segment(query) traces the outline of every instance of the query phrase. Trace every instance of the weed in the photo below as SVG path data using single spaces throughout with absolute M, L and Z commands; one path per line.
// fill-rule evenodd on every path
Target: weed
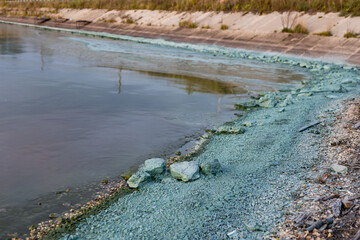
M 313 35 L 324 36 L 332 36 L 332 35 L 331 31 L 327 30 L 329 31 L 326 31 L 318 33 L 313 33 Z
M 301 24 L 297 24 L 294 29 L 293 31 L 294 33 L 307 34 L 309 33 L 307 29 L 302 25 Z
M 197 24 L 191 21 L 192 20 L 187 20 L 185 21 L 180 21 L 179 23 L 179 27 L 186 28 L 197 28 Z
M 282 29 L 282 32 L 285 33 L 294 33 L 294 30 L 293 30 L 289 28 L 286 27 Z
M 222 30 L 227 30 L 228 28 L 228 26 L 223 24 L 222 24 L 220 28 Z
M 347 38 L 356 38 L 357 36 L 358 35 L 353 32 L 348 32 L 344 34 L 344 37 Z

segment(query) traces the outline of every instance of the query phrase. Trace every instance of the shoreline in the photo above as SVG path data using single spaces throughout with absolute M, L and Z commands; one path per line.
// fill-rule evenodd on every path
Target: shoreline
M 118 31 L 126 31 L 123 33 L 129 33 L 129 31 L 133 31 L 133 35 L 129 34 L 123 34 L 126 35 L 135 36 L 139 37 L 139 35 L 137 35 L 142 33 L 137 30 L 131 29 L 127 29 L 125 30 L 121 29 Z M 95 25 L 88 26 L 88 25 L 84 27 L 81 29 L 89 31 L 93 28 L 97 28 L 99 32 L 103 32 L 99 29 L 102 29 L 102 26 L 93 26 Z M 356 54 L 355 57 L 354 56 L 350 57 L 347 58 L 351 60 L 347 62 L 360 66 L 360 60 L 359 62 L 356 60 L 354 62 L 354 58 L 356 58 L 357 59 L 358 56 Z M 189 39 L 194 41 L 194 43 L 208 43 L 207 41 L 203 42 L 204 40 L 205 39 L 200 40 L 200 39 L 195 40 L 188 36 L 183 36 L 183 38 L 189 40 Z M 350 55 L 345 53 L 341 53 L 341 56 L 350 56 Z M 325 54 L 329 54 L 332 56 L 335 56 L 330 54 L 335 54 L 334 53 L 330 51 L 330 53 L 328 52 Z M 114 30 L 113 34 L 114 33 L 115 33 L 119 30 Z M 173 40 L 170 36 L 168 40 Z M 254 46 L 255 49 L 251 49 L 251 50 L 255 50 L 256 49 L 256 46 Z M 151 33 L 154 34 L 150 36 L 153 36 L 157 33 Z M 172 36 L 176 38 L 176 37 L 179 38 L 179 36 Z M 227 42 L 224 44 L 226 45 L 229 43 Z M 265 45 L 265 47 L 270 47 L 266 45 Z M 180 31 L 183 30 L 183 29 L 178 30 Z M 321 54 L 317 52 L 316 54 Z M 50 24 L 51 24 L 51 22 L 47 23 Z M 76 24 L 75 27 L 74 29 L 76 29 Z M 42 24 L 46 26 L 48 25 Z M 311 57 L 309 56 L 305 55 L 308 57 Z M 186 30 L 188 31 L 188 29 L 185 29 Z M 29 21 L 29 19 L 26 20 Z M 71 26 L 74 27 L 74 25 Z M 308 48 L 307 51 L 309 50 Z
M 81 15 L 74 19 L 63 21 L 58 19 L 67 19 L 65 14 L 54 14 L 50 20 L 37 24 L 39 18 L 31 17 L 13 17 L 0 16 L 0 20 L 18 23 L 60 28 L 113 34 L 154 39 L 163 39 L 168 41 L 181 42 L 212 45 L 273 53 L 278 53 L 300 57 L 314 58 L 325 61 L 329 61 L 337 63 L 345 62 L 349 64 L 360 65 L 360 38 L 348 38 L 331 36 L 327 37 L 310 34 L 281 33 L 281 28 L 275 32 L 266 31 L 262 29 L 252 32 L 235 29 L 223 30 L 195 28 L 181 28 L 177 25 L 169 26 L 149 26 L 137 24 L 113 23 L 93 21 L 88 21 L 91 19 Z M 354 17 L 354 23 L 360 22 L 360 17 Z M 80 18 L 89 19 L 87 20 L 75 20 Z M 174 23 L 178 24 L 179 18 Z

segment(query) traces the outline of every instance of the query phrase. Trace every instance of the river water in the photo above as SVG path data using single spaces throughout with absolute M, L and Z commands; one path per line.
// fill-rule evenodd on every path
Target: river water
M 30 224 L 47 219 L 49 213 L 66 210 L 69 205 L 55 193 L 69 188 L 74 195 L 65 200 L 73 203 L 85 200 L 94 184 L 105 178 L 117 178 L 130 166 L 138 165 L 150 157 L 161 157 L 171 154 L 184 143 L 203 133 L 204 129 L 213 127 L 235 118 L 233 104 L 261 91 L 269 91 L 285 88 L 308 77 L 303 73 L 280 65 L 272 65 L 168 47 L 124 41 L 118 41 L 87 37 L 10 25 L 0 23 L 0 239 L 13 232 L 24 233 Z

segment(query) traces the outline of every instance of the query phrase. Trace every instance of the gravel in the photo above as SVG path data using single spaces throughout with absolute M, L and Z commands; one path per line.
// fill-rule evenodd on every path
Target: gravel
M 116 203 L 97 215 L 92 216 L 81 222 L 72 236 L 66 235 L 62 239 L 210 239 L 257 239 L 270 238 L 274 226 L 283 221 L 298 191 L 305 182 L 304 179 L 308 171 L 319 161 L 317 151 L 321 134 L 310 129 L 315 128 L 321 132 L 321 126 L 326 124 L 326 119 L 322 119 L 317 113 L 335 99 L 325 97 L 330 94 L 339 98 L 347 98 L 358 85 L 359 81 L 358 69 L 329 64 L 308 61 L 303 59 L 301 66 L 308 68 L 312 75 L 312 81 L 308 81 L 290 93 L 283 92 L 268 96 L 271 103 L 280 103 L 291 96 L 292 100 L 277 107 L 263 108 L 250 112 L 240 119 L 228 125 L 234 128 L 243 128 L 244 122 L 252 122 L 251 127 L 245 127 L 246 131 L 241 134 L 217 134 L 212 136 L 203 153 L 193 160 L 201 163 L 218 158 L 222 168 L 222 173 L 209 176 L 201 175 L 200 179 L 186 183 L 179 181 L 164 181 L 158 180 L 147 184 L 136 191 L 119 199 Z M 282 57 L 260 57 L 256 54 L 253 58 L 264 62 L 278 62 L 296 66 L 300 65 L 299 61 Z M 322 122 L 318 125 L 299 133 L 300 128 L 316 121 Z M 339 85 L 341 79 L 354 79 L 356 85 Z

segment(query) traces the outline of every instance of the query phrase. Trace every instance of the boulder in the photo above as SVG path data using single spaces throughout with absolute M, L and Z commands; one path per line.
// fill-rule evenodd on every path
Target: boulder
M 144 183 L 150 178 L 150 174 L 144 171 L 139 171 L 130 177 L 130 178 L 127 182 L 130 188 L 137 188 Z
M 330 166 L 330 169 L 335 172 L 339 174 L 346 174 L 347 172 L 347 167 L 342 165 L 336 164 L 334 164 Z
M 165 160 L 160 158 L 152 158 L 150 159 L 149 159 L 144 162 L 144 167 L 143 165 L 142 170 L 146 172 L 152 176 L 158 175 L 164 172 L 165 168 L 166 168 L 165 164 Z
M 203 174 L 208 175 L 215 175 L 221 172 L 221 165 L 218 159 L 214 159 L 214 160 L 202 163 L 201 166 L 201 170 Z
M 245 132 L 245 129 L 241 127 L 233 126 L 221 126 L 216 130 L 215 134 L 241 134 Z
M 199 170 L 199 165 L 197 162 L 191 161 L 193 162 L 181 162 L 170 165 L 170 172 L 172 177 L 183 181 L 186 182 L 198 179 L 200 177 Z

